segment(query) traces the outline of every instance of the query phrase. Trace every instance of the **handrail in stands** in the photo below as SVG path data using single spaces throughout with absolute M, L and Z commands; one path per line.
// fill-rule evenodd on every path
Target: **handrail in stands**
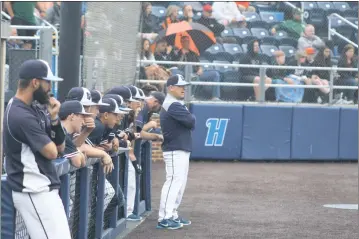
M 328 16 L 327 15 L 328 21 L 328 40 L 331 40 L 332 34 L 337 36 L 343 40 L 351 44 L 357 48 L 358 48 L 358 44 L 355 43 L 346 37 L 337 32 L 334 28 L 333 30 L 331 26 L 332 24 L 332 18 L 333 16 L 338 18 L 350 26 L 358 30 L 358 26 L 349 21 L 343 17 L 336 13 L 333 13 Z

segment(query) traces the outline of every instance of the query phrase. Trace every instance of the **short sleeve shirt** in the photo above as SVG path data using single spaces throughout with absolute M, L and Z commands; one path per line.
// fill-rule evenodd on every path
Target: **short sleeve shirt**
M 7 179 L 12 190 L 18 192 L 32 192 L 30 193 L 44 192 L 60 188 L 60 181 L 54 165 L 51 160 L 44 157 L 40 152 L 44 146 L 52 141 L 46 132 L 46 120 L 38 109 L 32 105 L 28 105 L 15 97 L 10 100 L 5 112 L 4 123 L 4 131 L 3 135 L 4 143 L 4 149 L 6 162 L 5 166 L 7 174 Z
M 73 142 L 73 137 L 72 135 L 67 133 L 66 135 L 65 142 L 65 148 L 63 156 L 65 158 L 70 159 L 76 155 L 80 153 L 80 152 L 77 148 Z

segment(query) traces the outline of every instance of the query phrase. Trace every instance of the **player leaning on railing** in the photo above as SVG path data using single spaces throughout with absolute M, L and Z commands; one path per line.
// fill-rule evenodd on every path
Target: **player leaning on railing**
M 4 146 L 6 161 L 5 166 L 7 174 L 7 179 L 12 192 L 12 197 L 15 209 L 20 213 L 24 221 L 29 234 L 31 238 L 71 239 L 68 223 L 63 204 L 59 195 L 60 180 L 52 160 L 57 158 L 58 152 L 62 152 L 65 147 L 65 132 L 59 119 L 58 114 L 60 107 L 60 103 L 54 98 L 49 96 L 52 81 L 61 81 L 62 79 L 53 76 L 49 66 L 45 61 L 39 60 L 28 60 L 21 65 L 19 71 L 19 79 L 18 89 L 15 96 L 10 101 L 6 109 L 4 120 Z M 46 114 L 40 111 L 38 107 L 34 106 L 34 100 L 43 105 L 47 105 L 47 111 L 51 120 L 49 121 Z M 46 132 L 50 129 L 50 135 Z

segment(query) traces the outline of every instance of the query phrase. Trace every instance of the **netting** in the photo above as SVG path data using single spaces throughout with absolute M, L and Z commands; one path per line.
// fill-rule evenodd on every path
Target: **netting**
M 119 85 L 133 84 L 135 79 L 136 69 L 136 63 L 139 41 L 137 36 L 139 27 L 140 11 L 140 2 L 87 2 L 87 11 L 85 15 L 85 25 L 83 49 L 83 67 L 82 72 L 83 86 L 90 89 L 95 88 L 103 92 L 107 89 L 115 85 Z

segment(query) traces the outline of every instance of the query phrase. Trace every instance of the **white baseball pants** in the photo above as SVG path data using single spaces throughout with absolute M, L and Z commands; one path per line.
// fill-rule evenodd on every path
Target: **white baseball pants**
M 128 159 L 128 173 L 127 192 L 127 196 L 126 200 L 127 204 L 127 210 L 126 217 L 127 217 L 133 213 L 134 209 L 136 192 L 136 174 L 135 169 L 130 159 Z
M 163 155 L 166 168 L 166 180 L 162 188 L 160 205 L 158 222 L 164 219 L 168 219 L 172 217 L 175 219 L 178 217 L 178 212 L 177 210 L 181 202 L 184 191 L 186 186 L 189 166 L 189 162 L 190 152 L 178 150 L 178 151 L 163 152 Z
M 12 192 L 12 195 L 15 208 L 20 214 L 24 221 L 29 235 L 31 238 L 42 239 L 71 239 L 70 231 L 68 223 L 63 204 L 59 195 L 59 190 L 53 190 L 49 192 L 33 193 Z

